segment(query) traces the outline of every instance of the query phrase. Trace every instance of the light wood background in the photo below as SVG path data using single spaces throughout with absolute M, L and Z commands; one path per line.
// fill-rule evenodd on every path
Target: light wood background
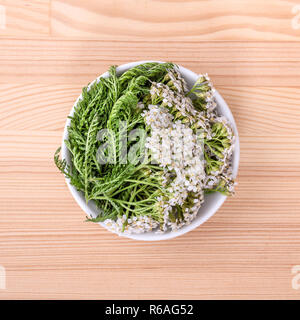
M 292 289 L 292 267 L 300 264 L 300 1 L 258 0 L 197 1 L 171 0 L 65 0 L 0 0 L 0 264 L 6 268 L 6 290 L 0 290 L 0 299 L 60 299 L 64 298 L 85 299 L 199 298 L 280 299 L 300 299 L 300 290 Z M 83 86 L 113 65 L 142 59 L 155 59 L 172 61 L 198 72 L 208 72 L 230 107 L 236 119 L 241 139 L 241 159 L 236 196 L 227 200 L 215 216 L 196 230 L 174 240 L 156 243 L 143 243 L 117 237 L 94 224 L 84 223 L 84 215 L 69 193 L 62 175 L 58 173 L 53 163 L 53 154 L 60 142 L 66 117 Z

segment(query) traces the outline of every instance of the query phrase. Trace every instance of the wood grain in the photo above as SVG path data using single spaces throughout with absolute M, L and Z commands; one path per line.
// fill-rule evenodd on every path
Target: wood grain
M 7 279 L 6 290 L 0 290 L 0 299 L 121 299 L 170 298 L 221 299 L 300 299 L 300 290 L 293 289 L 291 267 L 300 264 L 300 59 L 299 30 L 291 27 L 292 19 L 296 14 L 291 11 L 298 1 L 217 1 L 149 0 L 137 1 L 88 1 L 0 0 L 0 4 L 6 8 L 7 28 L 0 31 L 0 264 L 6 268 Z M 171 60 L 197 72 L 208 72 L 217 88 L 229 105 L 237 122 L 241 144 L 241 158 L 236 195 L 226 201 L 216 215 L 199 228 L 177 239 L 156 243 L 142 243 L 113 235 L 96 225 L 84 222 L 85 216 L 69 193 L 63 177 L 53 165 L 53 153 L 61 142 L 63 128 L 67 116 L 82 87 L 106 70 L 109 65 L 145 59 Z
M 182 41 L 178 42 L 174 41 L 165 42 L 159 41 L 110 41 L 98 40 L 90 41 L 86 40 L 28 39 L 2 39 L 3 48 L 0 52 L 0 82 L 9 82 L 68 83 L 73 83 L 85 85 L 107 70 L 110 65 L 140 60 L 154 60 L 173 61 L 193 70 L 198 73 L 206 72 L 210 74 L 216 86 L 270 86 L 274 87 L 291 86 L 299 86 L 300 63 L 300 42 L 286 42 L 284 46 L 281 42 L 230 42 L 225 41 L 211 42 L 206 41 L 198 42 Z
M 217 88 L 229 105 L 238 124 L 239 133 L 242 135 L 269 136 L 300 135 L 300 111 L 299 107 L 300 95 L 300 87 L 261 87 L 257 86 L 237 87 L 218 86 Z M 0 84 L 0 92 L 4 92 L 0 97 L 1 112 L 6 115 L 0 118 L 0 128 L 3 130 L 44 130 L 62 133 L 66 118 L 74 102 L 81 93 L 81 85 L 73 84 L 49 84 L 45 83 L 39 84 L 32 83 L 24 84 Z
M 0 38 L 4 36 L 35 36 L 50 35 L 50 0 L 29 0 L 31 1 L 23 0 L 0 0 L 0 9 L 4 7 L 5 13 L 0 17 L 6 21 L 1 29 L 0 27 Z
M 100 36 L 111 39 L 150 38 L 155 39 L 159 38 L 163 39 L 167 38 L 179 39 L 186 38 L 202 40 L 299 40 L 300 30 L 292 28 L 292 19 L 299 21 L 292 9 L 299 1 L 266 0 L 262 1 L 254 0 L 232 0 L 220 1 L 216 0 L 206 1 L 201 0 L 197 1 L 193 0 L 188 1 L 140 0 L 115 1 L 107 0 L 98 1 L 94 0 L 84 1 L 76 0 L 52 0 L 52 34 L 56 36 L 73 36 L 83 38 L 96 38 Z
M 203 40 L 278 40 L 282 41 L 299 40 L 300 34 L 300 10 L 298 1 L 274 0 L 267 0 L 263 1 L 253 0 L 199 1 L 137 0 L 103 0 L 99 1 L 93 0 L 80 1 L 76 0 L 16 0 L 12 1 L 6 0 L 0 0 L 0 6 L 6 7 L 6 28 L 0 31 L 0 37 L 8 36 L 38 37 L 42 35 L 49 35 L 59 37 L 74 37 L 84 39 L 93 39 L 97 38 L 114 40 L 141 39 L 148 39 Z

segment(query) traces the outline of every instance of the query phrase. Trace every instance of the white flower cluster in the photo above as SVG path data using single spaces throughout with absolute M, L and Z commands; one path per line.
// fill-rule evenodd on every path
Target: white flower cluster
M 222 180 L 230 193 L 234 193 L 234 189 L 235 183 L 233 182 L 232 169 L 232 156 L 234 149 L 235 141 L 235 137 L 231 127 L 227 119 L 223 117 L 218 117 L 214 118 L 214 123 L 221 123 L 225 127 L 228 134 L 227 137 L 230 143 L 230 148 L 224 148 L 224 151 L 222 153 L 222 158 L 218 158 L 222 163 L 222 165 L 218 171 L 214 171 L 209 175 L 206 176 L 204 185 L 206 189 L 212 189 L 216 187 L 220 182 Z M 215 136 L 212 134 L 212 138 Z
M 205 98 L 206 106 L 205 106 L 207 113 L 205 114 L 209 117 L 211 116 L 215 116 L 214 112 L 217 106 L 217 104 L 214 97 L 215 89 L 207 73 L 205 74 L 200 75 L 197 81 L 201 86 L 205 88 L 205 91 L 203 92 L 202 93 L 204 100 Z M 200 96 L 201 98 L 201 93 Z
M 111 219 L 107 219 L 103 222 L 107 229 L 111 230 L 110 231 L 119 235 L 130 234 L 135 233 L 135 234 L 147 232 L 151 231 L 155 229 L 159 226 L 159 223 L 150 217 L 146 216 L 135 216 L 131 218 L 127 219 L 126 215 L 121 216 L 123 217 L 118 217 L 116 221 L 115 221 Z
M 213 86 L 207 74 L 201 75 L 191 91 L 197 98 L 200 105 L 196 109 L 192 100 L 187 94 L 188 89 L 185 81 L 176 69 L 171 69 L 160 83 L 153 82 L 150 91 L 152 105 L 144 102 L 139 102 L 138 107 L 142 110 L 142 115 L 146 124 L 150 130 L 150 134 L 147 138 L 145 147 L 151 151 L 151 161 L 163 168 L 162 175 L 162 186 L 165 190 L 156 199 L 158 203 L 155 204 L 158 214 L 162 216 L 159 222 L 147 216 L 138 216 L 127 219 L 125 215 L 115 221 L 108 219 L 103 223 L 112 231 L 119 234 L 148 232 L 155 229 L 159 232 L 164 232 L 170 229 L 176 230 L 190 223 L 196 216 L 204 200 L 204 190 L 211 189 L 233 193 L 234 189 L 231 160 L 234 144 L 234 134 L 226 118 L 218 116 Z M 222 144 L 213 152 L 209 143 L 217 142 Z M 213 132 L 212 126 L 218 123 L 222 124 Z M 210 165 L 209 173 L 205 172 Z M 200 137 L 198 128 L 202 132 Z M 206 157 L 202 157 L 204 152 Z
M 153 102 L 157 98 L 163 98 L 162 102 L 162 106 L 168 107 L 170 108 L 175 107 L 179 113 L 180 112 L 182 116 L 188 119 L 191 124 L 195 122 L 196 111 L 193 107 L 192 102 L 190 98 L 185 96 L 181 93 L 178 93 L 172 90 L 169 86 L 162 83 L 157 83 L 153 82 L 151 88 L 150 92 Z
M 166 84 L 172 89 L 180 94 L 183 94 L 188 91 L 187 83 L 186 82 L 182 77 L 178 70 L 176 69 L 171 69 L 173 70 L 169 70 L 164 80 L 169 82 Z
M 165 107 L 156 105 L 149 105 L 147 110 L 142 113 L 146 123 L 151 129 L 151 136 L 147 138 L 146 147 L 151 151 L 152 159 L 157 163 L 164 168 L 163 180 L 167 186 L 168 196 L 159 197 L 158 200 L 163 208 L 164 222 L 162 227 L 162 231 L 166 231 L 168 226 L 173 230 L 180 228 L 184 224 L 190 223 L 196 215 L 203 199 L 203 185 L 205 176 L 202 153 L 202 147 L 192 129 L 180 121 L 173 122 L 173 117 Z M 178 215 L 178 204 L 182 209 L 185 203 L 192 195 L 193 201 L 182 211 L 183 219 L 179 220 Z M 170 218 L 173 213 L 175 216 L 175 220 Z
M 187 90 L 173 90 L 171 81 L 181 82 L 180 88 L 186 88 L 186 81 L 180 76 L 178 71 L 174 69 L 175 73 L 169 72 L 168 76 L 171 80 L 167 85 L 156 83 L 152 83 L 151 96 L 155 97 L 159 96 L 163 97 L 162 105 L 175 108 L 180 112 L 180 115 L 186 120 L 187 118 L 194 128 L 201 128 L 205 133 L 207 139 L 211 139 L 215 136 L 211 132 L 211 122 L 215 123 L 219 122 L 227 129 L 227 138 L 230 143 L 230 148 L 225 148 L 222 152 L 222 157 L 218 157 L 218 160 L 223 163 L 219 170 L 213 172 L 205 178 L 204 188 L 208 189 L 212 189 L 219 185 L 221 181 L 230 193 L 234 193 L 234 186 L 232 174 L 232 164 L 231 162 L 235 139 L 234 135 L 228 120 L 224 117 L 219 117 L 216 110 L 217 105 L 214 96 L 215 89 L 208 75 L 204 74 L 200 75 L 196 83 L 198 90 L 196 94 L 197 97 L 205 101 L 205 111 L 200 112 L 194 108 L 193 103 L 191 99 L 183 95 Z M 178 88 L 178 84 L 174 86 Z
M 172 90 L 170 86 L 162 83 L 153 82 L 151 88 L 150 93 L 153 101 L 160 101 L 162 97 L 161 105 L 170 109 L 175 113 L 178 118 L 184 119 L 183 122 L 191 124 L 194 128 L 199 129 L 203 129 L 209 136 L 210 132 L 209 127 L 209 122 L 212 115 L 212 111 L 216 108 L 216 103 L 213 97 L 213 87 L 207 94 L 206 100 L 207 113 L 201 112 L 195 109 L 192 101 L 190 97 L 185 96 L 185 91 L 176 91 Z M 186 83 L 183 78 L 179 81 L 182 82 L 182 88 L 186 88 Z M 209 113 L 209 116 L 206 115 Z

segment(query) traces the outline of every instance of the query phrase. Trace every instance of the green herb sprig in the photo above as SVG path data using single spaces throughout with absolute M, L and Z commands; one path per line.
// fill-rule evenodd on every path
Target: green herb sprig
M 103 78 L 82 90 L 82 98 L 77 103 L 68 128 L 68 139 L 64 141 L 71 154 L 71 163 L 68 167 L 65 161 L 59 158 L 60 147 L 56 152 L 54 158 L 58 169 L 70 179 L 71 184 L 84 193 L 87 202 L 93 200 L 99 208 L 99 214 L 96 218 L 88 217 L 87 221 L 99 222 L 108 219 L 114 219 L 118 216 L 142 215 L 154 217 L 158 221 L 163 220 L 156 206 L 156 197 L 160 196 L 164 191 L 161 185 L 161 168 L 147 163 L 137 166 L 130 164 L 109 164 L 99 165 L 96 155 L 100 143 L 97 139 L 97 134 L 101 129 L 108 128 L 113 130 L 117 136 L 119 132 L 119 121 L 125 121 L 129 124 L 127 131 L 141 127 L 145 128 L 143 120 L 137 107 L 138 101 L 148 93 L 152 81 L 159 81 L 165 76 L 169 69 L 175 66 L 171 63 L 145 63 L 127 71 L 118 77 L 114 66 L 109 69 L 110 74 L 109 78 Z M 117 158 L 115 163 L 119 163 Z

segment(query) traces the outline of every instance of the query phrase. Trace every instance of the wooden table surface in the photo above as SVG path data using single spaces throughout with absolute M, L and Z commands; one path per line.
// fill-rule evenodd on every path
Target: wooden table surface
M 0 272 L 6 269 L 6 289 L 0 288 L 0 299 L 89 299 L 141 299 L 145 298 L 206 299 L 216 298 L 299 299 L 300 243 L 300 1 L 268 0 L 187 1 L 181 0 L 125 0 L 65 0 L 0 0 Z M 66 117 L 83 86 L 105 71 L 111 65 L 146 59 L 173 61 L 197 72 L 208 72 L 218 89 L 230 106 L 238 126 L 241 143 L 241 161 L 235 197 L 228 199 L 216 215 L 196 230 L 176 239 L 157 243 L 144 243 L 117 237 L 97 225 L 84 222 L 84 214 L 69 193 L 63 177 L 53 165 L 53 154 L 60 142 Z

